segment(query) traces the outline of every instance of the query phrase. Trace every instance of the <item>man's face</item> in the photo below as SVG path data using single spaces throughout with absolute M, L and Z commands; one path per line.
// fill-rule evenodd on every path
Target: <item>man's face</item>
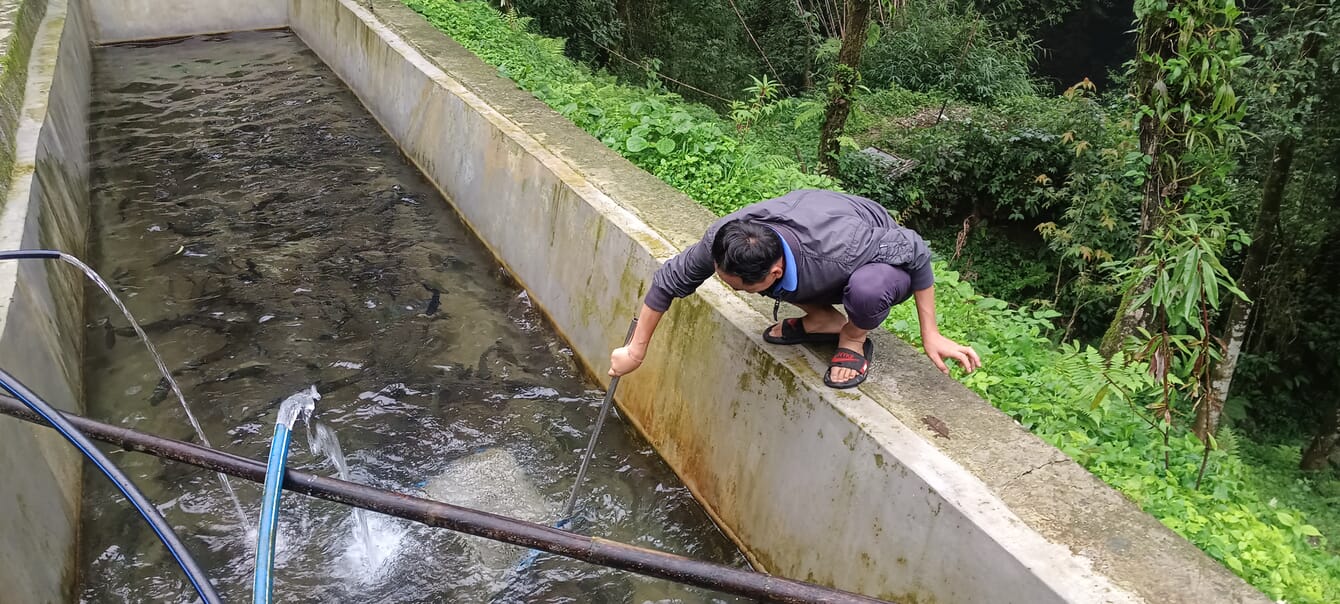
M 766 275 L 762 281 L 751 284 L 745 284 L 740 277 L 724 272 L 717 266 L 716 273 L 719 278 L 729 286 L 736 291 L 741 291 L 749 293 L 759 293 L 770 289 L 784 273 L 783 261 L 779 260 Z

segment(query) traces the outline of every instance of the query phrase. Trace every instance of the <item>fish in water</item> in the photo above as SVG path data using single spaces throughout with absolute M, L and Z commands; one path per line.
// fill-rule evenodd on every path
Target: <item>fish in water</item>
M 156 406 L 165 400 L 170 390 L 170 386 L 166 378 L 160 378 L 150 397 L 149 402 L 151 406 Z
M 441 291 L 432 287 L 425 283 L 421 285 L 432 294 L 426 308 L 425 314 L 431 316 L 437 313 L 440 308 L 441 300 Z
M 257 377 L 266 374 L 270 367 L 266 364 L 254 361 L 248 361 L 243 363 L 236 368 L 227 372 L 223 376 L 219 377 L 217 381 L 223 382 L 227 381 Z
M 111 349 L 115 346 L 117 339 L 117 330 L 112 324 L 110 318 L 105 317 L 96 322 L 97 325 L 102 327 L 104 331 L 104 344 L 107 349 Z
M 256 263 L 250 259 L 245 260 L 246 269 L 239 277 L 243 282 L 250 283 L 258 282 L 263 278 Z

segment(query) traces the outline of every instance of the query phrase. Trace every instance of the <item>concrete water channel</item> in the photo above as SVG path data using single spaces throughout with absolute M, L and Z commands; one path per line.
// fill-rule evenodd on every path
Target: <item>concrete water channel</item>
M 556 521 L 601 396 L 528 300 L 346 88 L 290 30 L 269 30 L 100 47 L 93 54 L 90 263 L 115 281 L 162 354 L 169 358 L 205 432 L 215 445 L 252 459 L 265 458 L 278 400 L 313 383 L 321 395 L 314 428 L 338 439 L 356 481 L 539 523 Z M 345 506 L 293 497 L 282 507 L 276 601 L 482 601 L 503 590 L 523 550 L 373 515 L 362 529 Z M 631 425 L 617 421 L 605 435 L 581 499 L 586 533 L 741 567 L 745 561 Z M 84 481 L 80 558 L 83 602 L 189 601 L 189 586 L 162 571 L 166 553 L 102 474 L 91 472 Z M 152 364 L 110 300 L 88 290 L 86 356 L 87 414 L 188 441 L 191 434 Z M 197 556 L 230 602 L 250 595 L 254 539 L 211 473 L 135 455 L 120 463 L 172 520 L 210 548 Z M 515 590 L 536 601 L 572 598 L 595 602 L 674 599 L 690 602 L 736 601 L 561 558 L 540 559 Z M 303 443 L 293 449 L 290 464 L 319 474 L 335 469 Z M 238 487 L 250 519 L 256 517 L 258 490 Z
M 114 233 L 141 267 L 111 276 L 137 296 L 243 302 L 174 324 L 184 309 L 167 307 L 156 317 L 172 367 L 194 382 L 226 445 L 261 442 L 274 401 L 311 383 L 346 384 L 369 372 L 376 388 L 351 386 L 324 417 L 334 425 L 383 420 L 384 434 L 336 425 L 360 481 L 425 489 L 456 460 L 478 453 L 466 440 L 445 439 L 419 459 L 405 449 L 425 431 L 512 432 L 525 449 L 477 457 L 476 473 L 553 459 L 577 448 L 600 377 L 657 264 L 700 236 L 711 215 L 579 131 L 393 0 L 11 0 L 0 3 L 5 55 L 0 79 L 0 123 L 7 138 L 0 168 L 10 171 L 0 219 L 0 249 L 52 247 L 118 265 L 101 238 Z M 662 533 L 629 524 L 619 538 L 741 565 L 726 538 L 759 570 L 903 602 L 1266 602 L 1264 597 L 1072 462 L 887 336 L 879 341 L 884 370 L 855 393 L 822 387 L 823 351 L 765 346 L 758 335 L 770 321 L 754 302 L 711 282 L 667 315 L 649 364 L 621 385 L 617 403 L 630 428 L 611 431 L 607 471 L 642 476 L 594 482 L 601 500 L 636 499 Z M 117 588 L 91 593 L 88 586 L 141 585 L 143 600 L 182 598 L 181 581 L 152 541 L 124 537 L 132 523 L 93 473 L 83 480 L 79 455 L 50 432 L 0 416 L 0 602 L 119 601 Z M 180 68 L 188 81 L 116 80 L 136 70 L 143 52 L 225 47 L 228 40 L 290 40 L 358 99 L 366 113 L 304 117 L 297 135 L 346 141 L 350 154 L 303 166 L 318 178 L 304 193 L 330 195 L 331 204 L 292 210 L 264 180 L 293 159 L 264 156 L 264 127 L 249 131 L 242 118 L 202 122 L 246 142 L 229 153 L 258 152 L 223 199 L 177 204 L 215 158 L 202 138 L 180 135 L 172 162 L 141 155 L 153 128 L 190 112 L 201 95 L 263 96 L 245 83 L 293 76 L 287 92 L 319 97 L 301 76 L 250 71 L 257 64 L 283 63 L 283 52 L 266 52 L 211 75 L 228 57 Z M 33 263 L 0 263 L 0 365 L 63 408 L 185 439 L 171 404 L 151 405 L 155 380 L 126 359 L 134 348 L 72 270 Z M 161 506 L 217 519 L 184 531 L 222 577 L 235 582 L 249 571 L 229 544 L 238 530 L 205 473 L 154 464 L 151 494 Z M 337 511 L 312 504 L 292 536 L 320 535 L 313 557 L 334 568 L 353 555 L 342 543 L 348 527 Z M 555 564 L 549 596 L 577 601 L 595 585 L 634 600 L 639 585 L 616 573 L 579 574 Z M 468 553 L 463 541 L 407 534 L 382 525 L 377 532 L 424 557 Z M 349 600 L 363 593 L 292 566 L 299 584 L 325 601 Z M 458 591 L 435 592 L 425 583 L 452 580 L 445 571 L 406 588 L 421 595 L 474 601 L 488 578 L 464 577 Z M 513 286 L 489 272 L 438 283 L 430 273 L 454 261 L 488 267 L 499 262 Z M 346 128 L 370 115 L 390 137 L 376 144 Z M 561 500 L 566 480 L 545 470 L 532 491 Z M 464 323 L 436 322 L 427 310 L 435 292 L 448 315 L 456 304 Z M 408 227 L 445 236 L 414 241 L 377 239 Z M 323 172 L 356 156 L 362 178 Z M 265 281 L 288 294 L 226 294 Z M 467 228 L 491 254 L 465 250 L 447 239 L 468 239 Z M 290 352 L 243 360 L 244 349 L 276 350 L 286 338 Z M 640 596 L 648 600 L 716 597 L 682 591 Z M 446 199 L 462 222 L 421 206 Z M 244 257 L 255 243 L 237 234 L 259 235 L 273 250 Z M 486 421 L 489 406 L 517 405 L 517 413 Z M 606 528 L 635 512 L 611 504 Z M 382 413 L 405 406 L 432 410 L 422 417 Z M 171 237 L 196 244 L 161 250 L 153 241 Z M 340 318 L 366 328 L 341 341 Z M 343 285 L 312 288 L 301 283 L 336 276 Z M 420 172 L 388 167 L 399 152 Z M 122 118 L 140 122 L 123 133 L 107 131 Z M 270 107 L 254 117 L 262 124 L 284 111 Z M 131 298 L 137 312 L 154 313 L 155 305 Z M 339 199 L 347 186 L 371 199 Z

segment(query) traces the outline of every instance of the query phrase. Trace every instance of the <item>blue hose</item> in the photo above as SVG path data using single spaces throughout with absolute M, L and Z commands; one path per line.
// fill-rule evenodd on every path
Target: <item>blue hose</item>
M 291 429 L 282 420 L 276 423 L 268 460 L 259 530 L 253 590 L 253 604 L 267 604 L 271 602 L 273 587 L 273 569 L 277 523 L 287 454 L 291 439 Z
M 206 604 L 220 604 L 222 600 L 214 589 L 210 581 L 157 509 L 111 461 L 58 412 L 10 374 L 0 368 L 0 387 L 41 416 L 57 430 L 107 476 L 150 525 L 184 571 L 199 595 Z M 23 258 L 47 258 L 52 256 L 17 256 L 15 252 L 0 252 L 0 259 Z

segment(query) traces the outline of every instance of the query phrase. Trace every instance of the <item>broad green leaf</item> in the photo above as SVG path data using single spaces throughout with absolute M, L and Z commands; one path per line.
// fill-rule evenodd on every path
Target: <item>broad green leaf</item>
M 1111 384 L 1106 384 L 1099 389 L 1090 406 L 1090 410 L 1096 410 L 1101 404 L 1108 392 Z
M 1201 292 L 1201 279 L 1199 274 L 1193 271 L 1190 276 L 1189 282 L 1182 294 L 1184 297 L 1183 301 L 1182 316 L 1187 322 L 1195 322 L 1197 317 L 1196 306 L 1199 301 Z

